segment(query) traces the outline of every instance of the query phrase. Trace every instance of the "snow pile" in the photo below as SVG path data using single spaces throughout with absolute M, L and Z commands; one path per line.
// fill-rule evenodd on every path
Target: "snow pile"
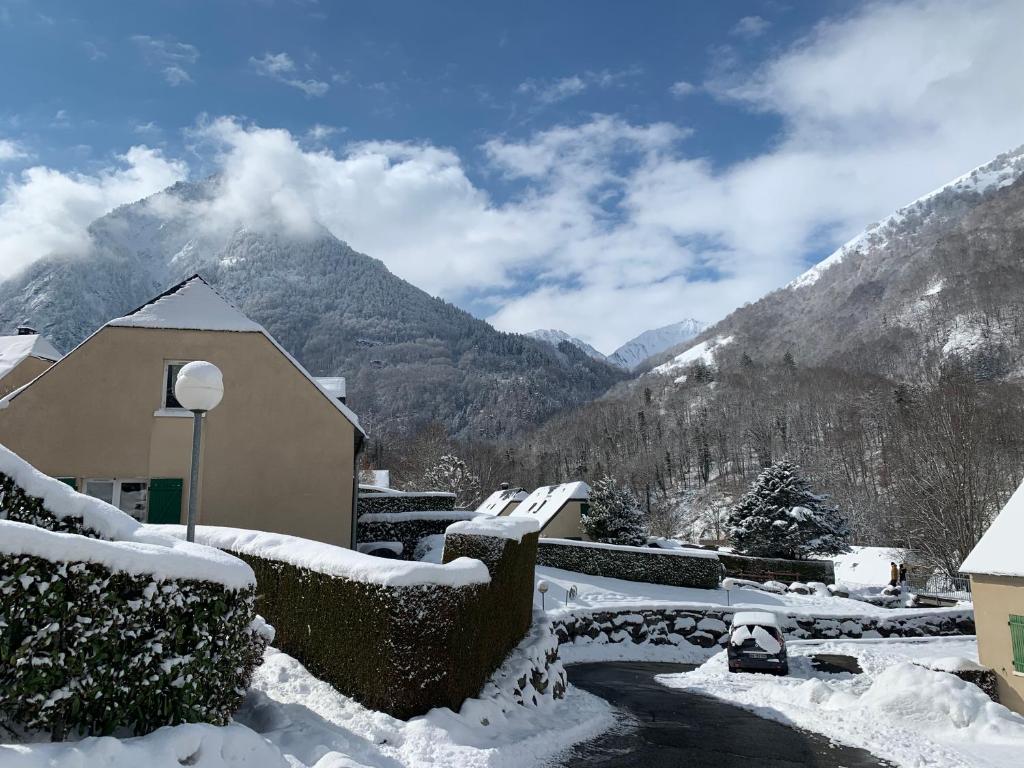
M 670 361 L 652 369 L 651 373 L 662 374 L 668 374 L 685 368 L 699 361 L 710 367 L 715 365 L 714 355 L 719 348 L 734 342 L 734 336 L 719 336 L 699 343 L 677 355 Z
M 481 519 L 467 520 L 454 523 L 446 528 L 446 533 L 494 537 L 521 542 L 524 535 L 538 532 L 540 528 L 539 521 L 529 518 L 499 517 L 484 517 Z
M 172 727 L 165 727 L 143 737 L 120 739 L 112 737 L 92 737 L 69 743 L 12 745 L 0 744 L 0 764 L 6 768 L 124 768 L 180 768 L 185 765 L 200 768 L 288 768 L 288 763 L 277 748 L 249 728 L 236 724 L 220 727 L 203 724 L 188 724 Z
M 1024 745 L 1024 718 L 991 701 L 978 687 L 947 673 L 923 668 L 910 660 L 948 653 L 950 646 L 962 646 L 971 641 L 941 639 L 881 642 L 789 643 L 790 677 L 729 673 L 724 653 L 720 653 L 693 672 L 656 678 L 663 684 L 721 698 L 775 720 L 826 735 L 837 741 L 866 750 L 900 765 L 917 766 L 1015 768 L 1020 765 L 1020 755 Z M 865 674 L 831 674 L 813 669 L 810 655 L 837 652 L 856 656 Z
M 336 546 L 288 535 L 215 526 L 196 526 L 196 541 L 211 547 L 269 560 L 284 562 L 297 567 L 356 581 L 394 587 L 428 585 L 456 587 L 489 583 L 490 575 L 485 565 L 477 559 L 459 558 L 443 565 L 430 563 L 379 558 Z M 184 538 L 186 527 L 178 525 L 160 525 L 151 527 Z

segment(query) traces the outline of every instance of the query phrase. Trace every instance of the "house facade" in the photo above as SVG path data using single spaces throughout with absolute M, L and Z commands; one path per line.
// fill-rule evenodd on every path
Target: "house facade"
M 194 360 L 207 360 L 222 369 L 225 392 L 221 404 L 205 416 L 199 502 L 199 523 L 285 533 L 344 546 L 352 546 L 356 482 L 356 458 L 364 435 L 354 414 L 313 379 L 266 331 L 229 304 L 196 275 L 124 317 L 112 320 L 27 386 L 0 400 L 0 441 L 42 471 L 59 478 L 86 494 L 100 497 L 146 523 L 182 523 L 187 505 L 193 417 L 174 398 L 174 380 L 181 365 Z
M 1024 557 L 1021 553 L 1020 543 L 1024 534 L 1024 483 L 1016 491 L 961 567 L 962 571 L 970 574 L 971 579 L 979 659 L 982 664 L 993 669 L 997 675 L 999 702 L 1013 710 L 1024 715 Z
M 532 517 L 540 522 L 540 538 L 559 538 L 589 541 L 582 527 L 581 514 L 588 506 L 590 487 L 583 481 L 574 482 L 537 488 L 510 513 L 510 517 Z
M 0 336 L 0 397 L 3 397 L 33 380 L 61 358 L 61 354 L 47 339 L 29 327 L 20 327 L 16 335 Z
M 494 492 L 481 503 L 475 511 L 479 514 L 491 516 L 506 516 L 512 513 L 529 495 L 523 488 L 509 488 L 506 483 L 502 488 Z

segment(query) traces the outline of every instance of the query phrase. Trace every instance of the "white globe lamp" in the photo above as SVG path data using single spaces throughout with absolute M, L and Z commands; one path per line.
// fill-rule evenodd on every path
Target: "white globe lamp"
M 193 438 L 190 481 L 188 500 L 187 541 L 194 542 L 197 517 L 198 490 L 203 416 L 219 404 L 223 395 L 223 377 L 219 368 L 208 361 L 193 361 L 183 366 L 177 375 L 174 386 L 175 396 L 182 407 L 193 413 Z

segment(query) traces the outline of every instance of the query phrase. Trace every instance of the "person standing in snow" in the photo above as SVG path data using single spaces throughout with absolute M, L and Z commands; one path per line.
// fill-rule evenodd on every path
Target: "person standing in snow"
M 905 590 L 907 586 L 907 567 L 905 563 L 901 563 L 898 570 L 899 584 L 901 589 Z
M 896 587 L 899 581 L 899 570 L 895 562 L 890 562 L 890 580 L 889 585 L 892 587 Z

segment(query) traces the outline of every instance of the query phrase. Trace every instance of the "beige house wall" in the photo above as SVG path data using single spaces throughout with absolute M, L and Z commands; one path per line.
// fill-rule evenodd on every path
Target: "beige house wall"
M 580 515 L 583 501 L 577 500 L 569 500 L 549 521 L 540 532 L 541 538 L 571 538 L 586 541 L 591 540 L 583 533 Z
M 510 501 L 507 505 L 499 514 L 498 516 L 507 516 L 519 506 L 521 502 L 519 501 Z
M 1000 703 L 1019 713 L 1024 714 L 1024 677 L 1014 672 L 1012 647 L 1008 622 L 1011 614 L 1024 616 L 1024 578 L 1015 578 L 980 575 L 971 576 L 979 657 L 980 663 L 995 670 L 998 678 L 998 689 Z
M 199 523 L 285 533 L 351 547 L 355 436 L 354 426 L 264 335 L 254 333 L 172 330 L 106 326 L 0 410 L 0 441 L 48 475 L 62 477 L 140 479 L 167 477 L 184 479 L 182 520 L 187 502 L 192 415 L 157 415 L 163 401 L 165 363 L 172 361 L 209 360 L 223 371 L 225 391 L 222 403 L 205 418 Z
M 28 356 L 0 380 L 0 398 L 28 383 L 54 364 L 50 361 Z

